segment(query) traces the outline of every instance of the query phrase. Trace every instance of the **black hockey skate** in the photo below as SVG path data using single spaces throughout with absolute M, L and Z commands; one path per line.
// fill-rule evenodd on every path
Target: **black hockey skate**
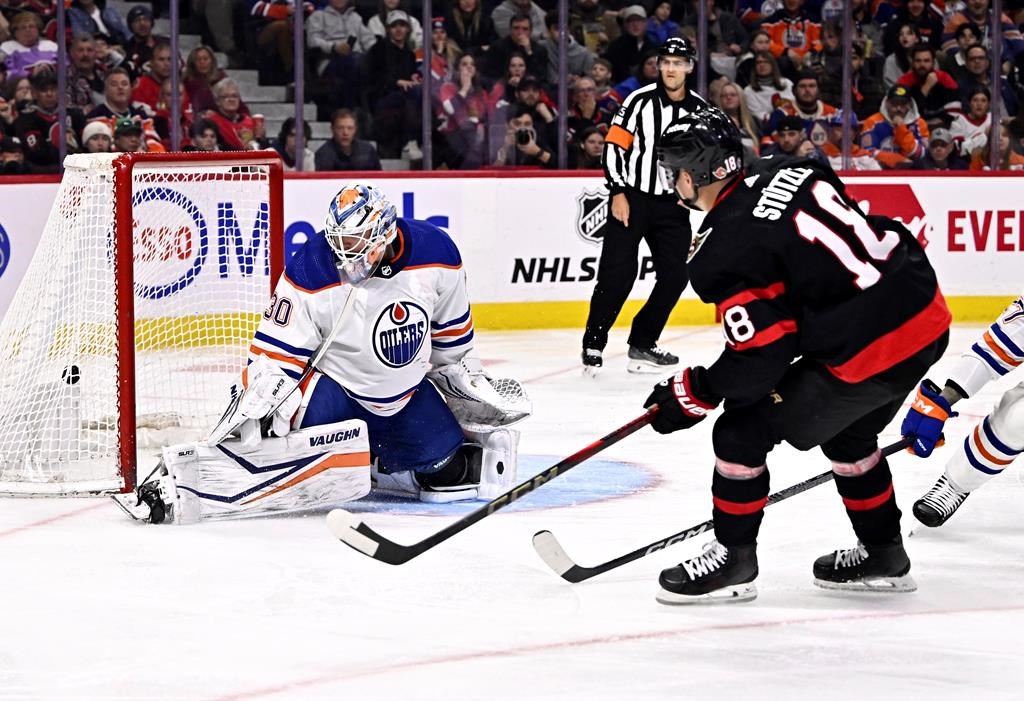
M 629 373 L 646 374 L 660 373 L 664 371 L 673 369 L 680 362 L 678 357 L 655 346 L 648 348 L 642 348 L 630 345 L 628 353 L 628 362 L 627 369 Z
M 835 551 L 816 560 L 813 567 L 814 583 L 821 588 L 861 591 L 896 592 L 911 592 L 916 590 L 916 583 L 909 574 L 911 563 L 899 537 L 895 541 L 882 545 L 866 545 L 859 543 L 853 548 Z
M 597 349 L 583 349 L 581 356 L 584 376 L 591 377 L 596 377 L 603 365 L 602 351 Z
M 755 545 L 727 547 L 714 540 L 705 546 L 703 553 L 676 566 L 662 571 L 659 581 L 661 588 L 656 597 L 660 603 L 672 605 L 700 603 L 731 603 L 753 600 L 758 595 L 754 581 L 758 574 L 758 568 Z
M 931 489 L 921 498 L 914 503 L 912 511 L 915 517 L 924 525 L 930 527 L 938 527 L 946 522 L 966 499 L 970 493 L 958 491 L 949 480 L 946 475 L 942 475 Z
M 168 520 L 173 520 L 174 511 L 173 498 L 175 487 L 173 479 L 169 475 L 162 462 L 144 481 L 133 493 L 111 495 L 113 499 L 123 511 L 135 520 L 156 524 L 162 523 Z

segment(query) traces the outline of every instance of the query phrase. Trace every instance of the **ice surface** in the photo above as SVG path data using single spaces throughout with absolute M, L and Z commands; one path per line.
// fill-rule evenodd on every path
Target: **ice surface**
M 918 530 L 908 543 L 919 591 L 904 595 L 827 593 L 811 585 L 811 563 L 816 556 L 854 541 L 835 488 L 827 484 L 768 509 L 760 539 L 759 599 L 749 604 L 670 608 L 654 602 L 657 572 L 700 550 L 705 537 L 686 542 L 583 584 L 570 585 L 549 572 L 531 548 L 532 533 L 548 527 L 581 564 L 599 563 L 710 517 L 711 421 L 665 438 L 647 428 L 428 553 L 399 568 L 377 563 L 330 538 L 322 514 L 176 527 L 133 524 L 108 500 L 0 500 L 0 699 L 387 699 L 418 700 L 581 699 L 1019 699 L 1024 693 L 1024 493 L 1018 464 L 974 495 L 944 528 Z M 578 332 L 479 334 L 481 353 L 494 374 L 520 377 L 534 398 L 536 415 L 522 426 L 523 473 L 538 471 L 638 415 L 655 377 L 626 375 L 624 334 L 614 333 L 602 377 L 588 381 L 578 373 Z M 354 506 L 381 533 L 400 542 L 418 541 L 467 509 L 374 501 Z M 924 461 L 902 453 L 891 462 L 906 530 L 913 525 L 909 505 L 940 475 L 950 447 Z M 717 328 L 670 328 L 662 343 L 690 364 L 713 360 L 722 342 Z M 819 451 L 801 454 L 784 445 L 770 457 L 774 491 L 829 468 Z M 958 406 L 962 414 L 946 427 L 950 443 L 956 443 L 995 402 L 998 386 Z M 978 328 L 957 328 L 950 347 L 967 348 Z M 956 355 L 951 352 L 930 375 L 940 383 Z M 894 425 L 882 440 L 897 438 Z

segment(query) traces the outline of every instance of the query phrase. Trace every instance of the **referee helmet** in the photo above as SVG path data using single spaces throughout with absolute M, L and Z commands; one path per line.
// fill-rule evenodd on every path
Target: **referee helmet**
M 696 60 L 696 52 L 691 43 L 683 37 L 671 37 L 664 42 L 657 50 L 658 57 L 667 56 L 679 56 L 694 61 Z

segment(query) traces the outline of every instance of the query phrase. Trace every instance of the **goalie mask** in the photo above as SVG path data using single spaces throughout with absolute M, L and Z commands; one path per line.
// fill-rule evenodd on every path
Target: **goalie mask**
M 356 284 L 370 277 L 381 263 L 388 245 L 397 235 L 396 221 L 397 217 L 396 209 L 376 187 L 351 182 L 341 189 L 331 203 L 325 224 L 325 238 L 339 260 L 339 267 L 347 281 Z

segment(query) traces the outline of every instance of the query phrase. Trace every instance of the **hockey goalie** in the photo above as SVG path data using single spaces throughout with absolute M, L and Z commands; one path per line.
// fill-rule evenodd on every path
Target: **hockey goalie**
M 204 442 L 165 447 L 161 463 L 134 493 L 114 497 L 133 518 L 153 522 L 191 523 L 210 518 L 229 518 L 302 510 L 358 499 L 373 490 L 431 502 L 446 502 L 497 496 L 515 483 L 518 432 L 507 427 L 530 416 L 532 406 L 519 381 L 488 377 L 473 347 L 474 330 L 462 261 L 457 247 L 447 234 L 427 222 L 397 217 L 395 206 L 374 186 L 356 183 L 345 185 L 330 203 L 324 230 L 311 238 L 289 262 L 254 335 L 240 385 L 222 418 Z

